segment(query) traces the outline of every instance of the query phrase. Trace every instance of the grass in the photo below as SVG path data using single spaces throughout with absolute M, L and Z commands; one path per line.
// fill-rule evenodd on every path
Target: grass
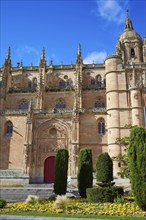
M 132 217 L 134 216 L 130 217 L 124 216 L 125 217 L 121 216 L 105 216 L 89 215 L 79 215 L 63 214 L 57 214 L 41 213 L 25 212 L 21 213 L 20 211 L 20 213 L 16 212 L 11 212 L 13 213 L 3 213 L 3 215 L 9 215 L 24 216 L 45 217 L 56 217 L 60 218 L 58 217 L 64 218 L 62 217 L 67 218 L 74 218 L 78 219 L 83 218 L 92 219 L 96 219 L 113 220 L 111 219 L 116 220 L 141 220 L 146 218 L 144 217 Z

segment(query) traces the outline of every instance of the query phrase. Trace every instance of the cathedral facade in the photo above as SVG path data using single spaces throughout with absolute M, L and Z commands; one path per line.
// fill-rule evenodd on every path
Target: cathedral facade
M 0 169 L 4 171 L 8 170 L 19 171 L 28 177 L 30 183 L 50 183 L 54 181 L 54 163 L 57 149 L 62 148 L 68 149 L 69 155 L 69 163 L 68 176 L 77 176 L 77 167 L 80 148 L 87 147 L 92 149 L 93 159 L 93 167 L 95 168 L 97 157 L 101 152 L 108 152 L 111 157 L 114 158 L 125 153 L 125 146 L 117 144 L 116 140 L 129 135 L 129 128 L 125 125 L 145 125 L 146 91 L 146 39 L 142 40 L 139 34 L 135 32 L 131 21 L 128 14 L 125 23 L 124 31 L 119 37 L 116 46 L 116 53 L 106 58 L 104 64 L 84 64 L 82 58 L 80 44 L 78 47 L 76 63 L 69 65 L 54 65 L 51 59 L 49 66 L 46 62 L 45 55 L 45 51 L 43 48 L 39 66 L 23 66 L 22 62 L 16 67 L 11 66 L 10 47 L 3 66 L 0 70 L 0 152 Z M 118 159 L 113 159 L 114 171 L 114 177 L 120 171 L 121 163 Z

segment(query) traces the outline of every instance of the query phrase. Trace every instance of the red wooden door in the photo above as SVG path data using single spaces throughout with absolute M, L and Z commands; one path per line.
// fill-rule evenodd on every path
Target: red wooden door
M 44 183 L 54 183 L 54 179 L 55 165 L 55 158 L 56 157 L 52 156 L 47 158 L 46 159 L 44 163 Z

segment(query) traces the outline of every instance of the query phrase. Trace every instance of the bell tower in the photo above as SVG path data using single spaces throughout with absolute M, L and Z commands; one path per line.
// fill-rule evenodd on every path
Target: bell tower
M 137 34 L 134 30 L 132 22 L 129 17 L 128 10 L 127 10 L 126 14 L 126 18 L 125 22 L 124 31 L 120 36 L 117 43 L 116 48 L 116 54 L 121 56 L 124 64 L 130 63 L 132 62 L 137 63 L 141 63 L 143 60 L 143 49 L 142 51 L 143 44 L 142 40 L 139 34 Z

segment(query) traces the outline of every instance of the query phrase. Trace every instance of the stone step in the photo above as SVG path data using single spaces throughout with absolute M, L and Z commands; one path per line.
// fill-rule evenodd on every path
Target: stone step
M 23 172 L 23 170 L 17 170 L 11 169 L 13 170 L 8 169 L 6 170 L 0 170 L 0 178 L 12 177 L 16 178 L 14 177 L 20 177 L 25 176 Z
M 21 201 L 25 201 L 28 195 L 36 195 L 43 199 L 45 199 L 49 198 L 50 195 L 53 194 L 53 189 L 46 189 L 48 188 L 41 189 L 37 189 L 33 188 L 35 189 L 25 188 L 1 188 L 0 190 L 0 194 L 1 198 L 5 199 L 8 202 L 14 202 Z

